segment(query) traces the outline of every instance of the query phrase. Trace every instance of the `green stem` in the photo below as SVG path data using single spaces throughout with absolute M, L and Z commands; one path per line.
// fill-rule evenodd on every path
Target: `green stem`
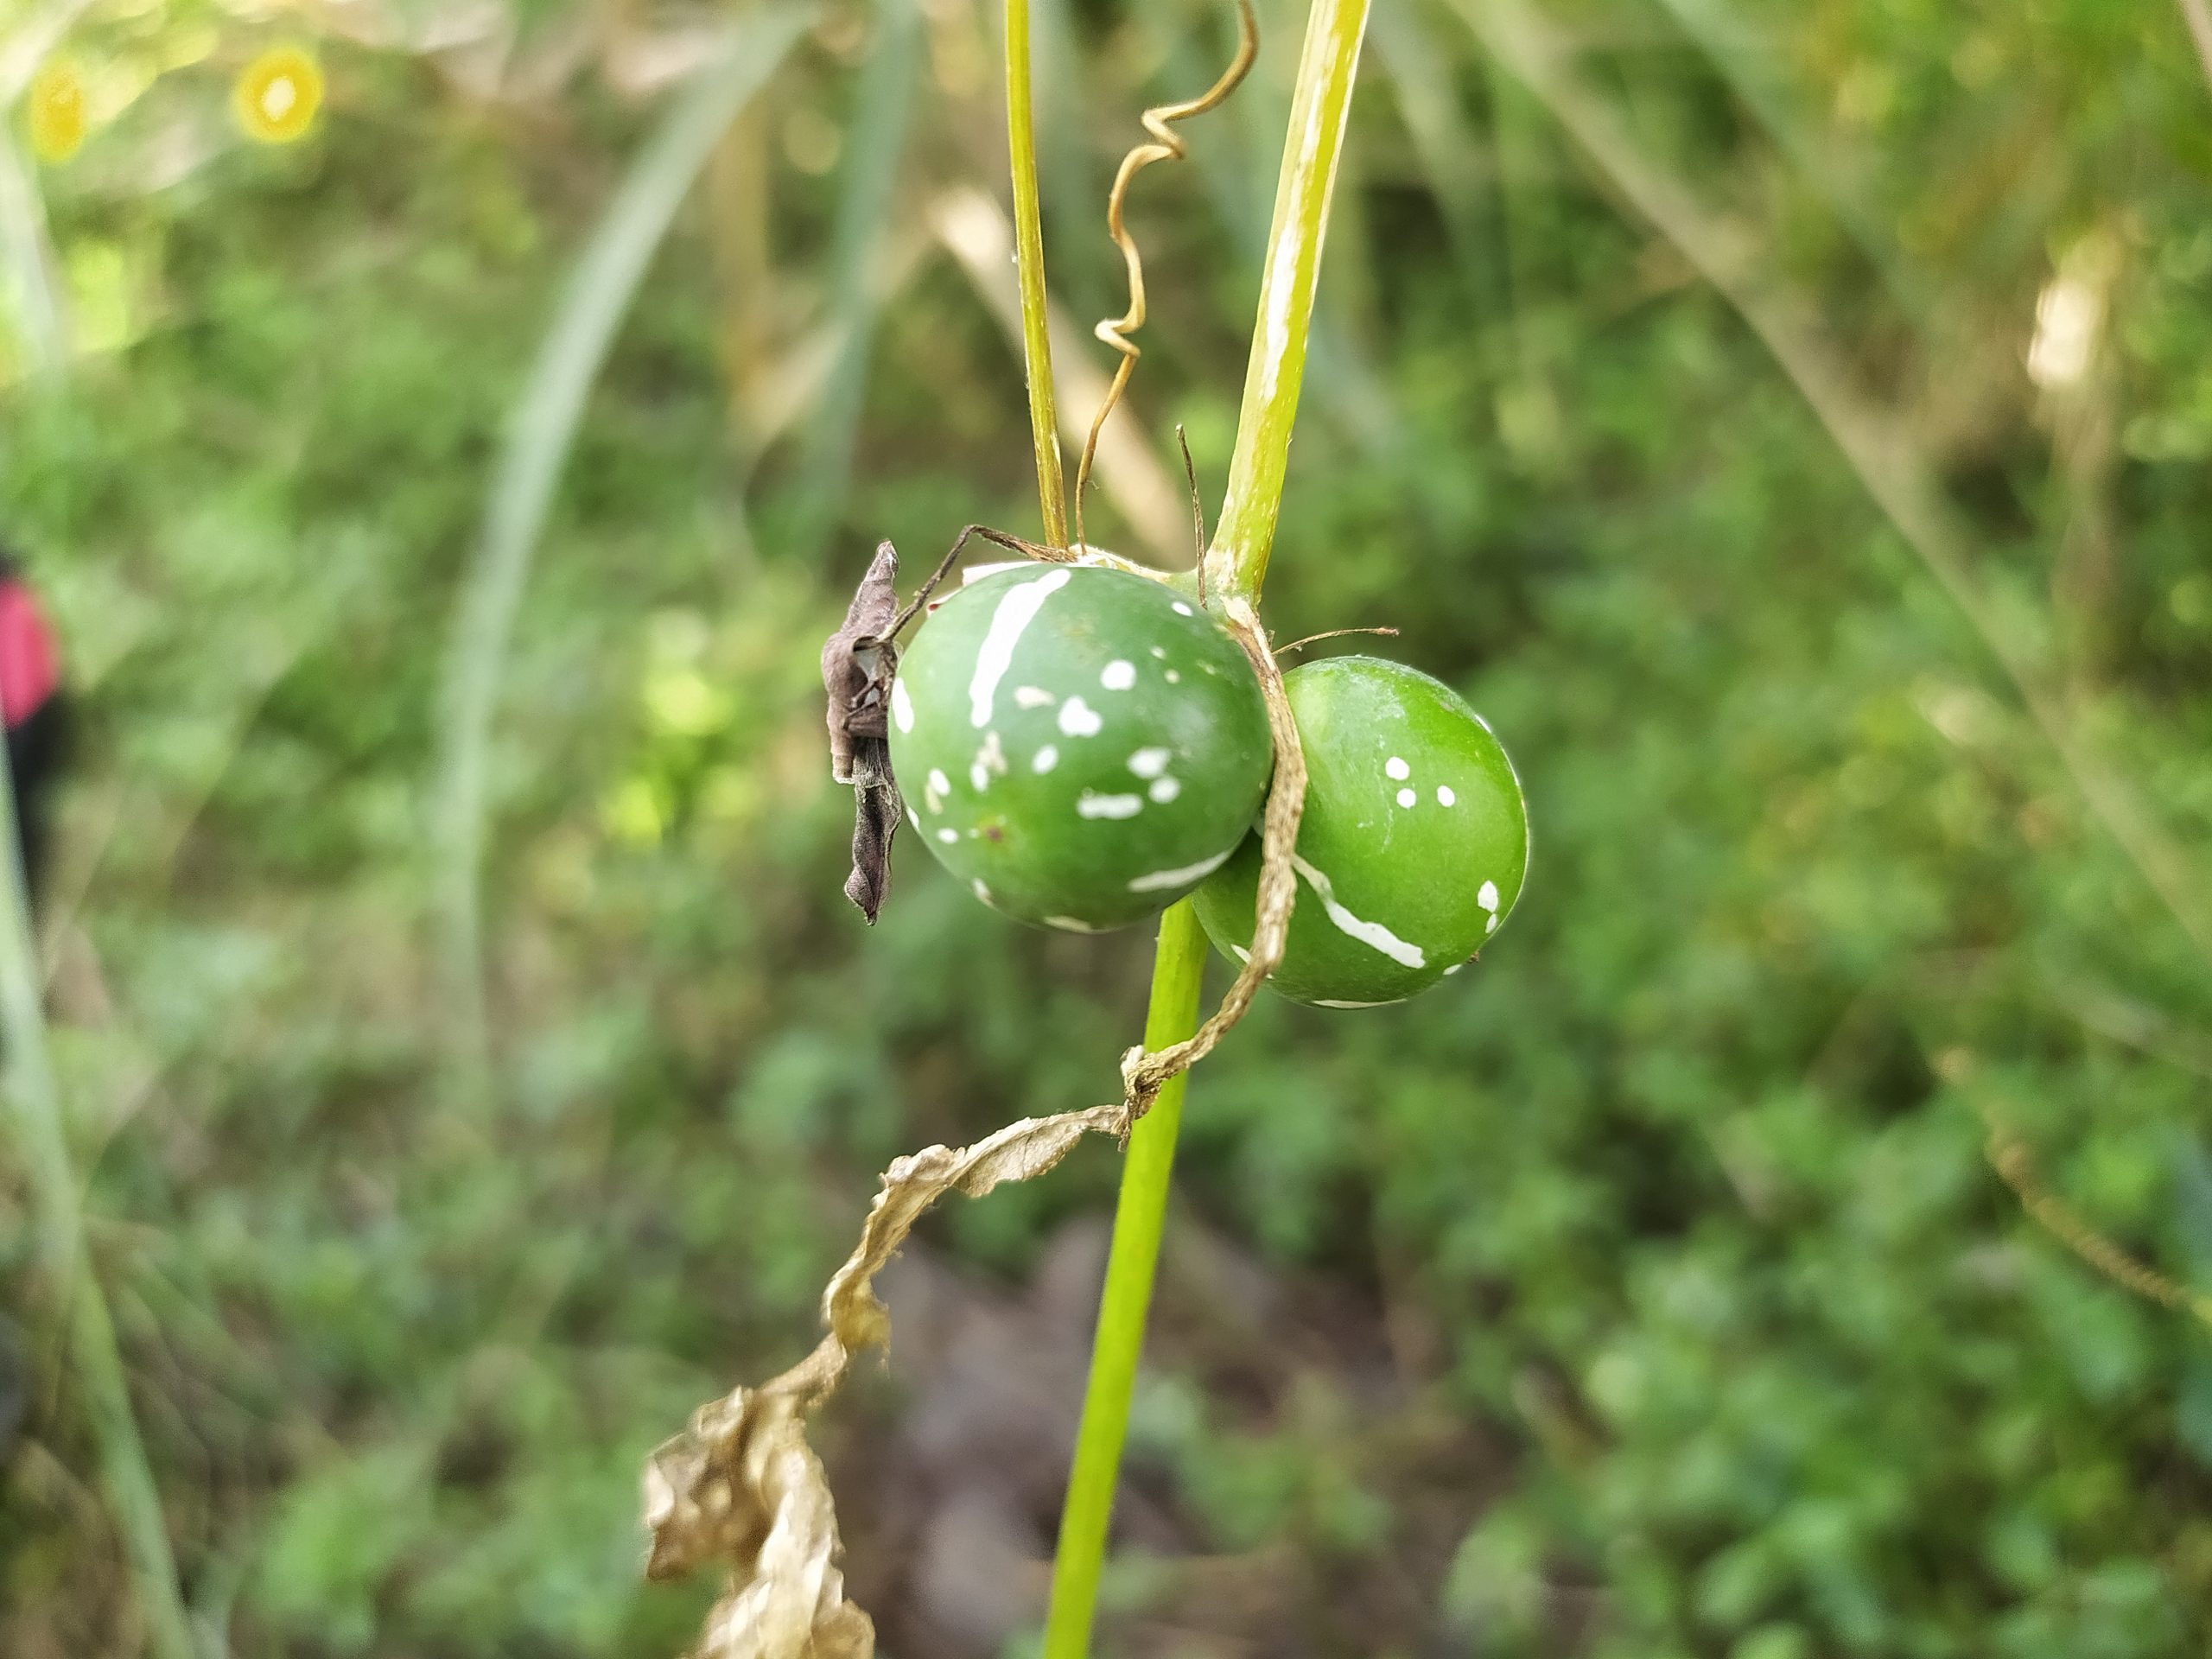
M 1329 207 L 1367 16 L 1367 0 L 1313 0 L 1288 129 L 1227 499 L 1208 565 L 1217 583 L 1256 600 L 1270 551 L 1302 375 Z M 1126 1158 L 1087 1388 L 1058 1543 L 1042 1659 L 1086 1659 L 1135 1382 L 1158 1258 L 1187 1076 L 1168 1082 L 1148 1115 L 1134 1127 Z M 1165 912 L 1158 940 L 1144 1044 L 1157 1051 L 1195 1033 L 1207 943 L 1186 900 Z
M 1152 1292 L 1187 1077 L 1187 1072 L 1171 1079 L 1129 1135 L 1087 1387 L 1058 1544 L 1044 1648 L 1045 1659 L 1079 1659 L 1086 1651 L 1105 1554 L 1118 1471 Z M 1187 1038 L 1196 1028 L 1207 943 L 1188 899 L 1173 905 L 1162 917 L 1144 1039 L 1147 1049 L 1160 1049 Z
M 1032 98 L 1032 42 L 1028 0 L 1006 0 L 1004 46 L 1012 187 L 1027 385 L 1039 498 L 1046 542 L 1058 549 L 1069 545 L 1068 521 L 1051 353 Z
M 1303 374 L 1328 216 L 1368 11 L 1367 0 L 1313 0 L 1290 117 L 1224 507 L 1208 556 L 1210 576 L 1255 598 L 1271 552 Z
M 157 1659 L 193 1659 L 194 1647 L 157 1488 L 136 1421 L 105 1298 L 86 1249 L 79 1176 L 69 1152 L 48 1046 L 20 848 L 11 830 L 0 832 L 0 1029 L 7 1057 L 7 1089 L 43 1236 L 41 1252 L 70 1344 L 76 1380 L 147 1630 L 148 1646 Z M 14 782 L 3 748 L 0 750 L 0 827 L 16 823 Z

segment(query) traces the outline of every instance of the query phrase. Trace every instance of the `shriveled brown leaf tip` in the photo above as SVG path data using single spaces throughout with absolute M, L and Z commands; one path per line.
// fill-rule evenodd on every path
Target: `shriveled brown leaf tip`
M 686 1429 L 654 1452 L 645 1471 L 645 1518 L 652 1537 L 647 1576 L 667 1580 L 716 1563 L 728 1573 L 728 1590 L 715 1605 L 694 1655 L 696 1659 L 869 1659 L 874 1632 L 867 1614 L 845 1599 L 834 1504 L 821 1464 L 804 1438 L 805 1418 L 836 1390 L 856 1351 L 888 1341 L 889 1313 L 873 1291 L 873 1281 L 932 1203 L 950 1191 L 978 1198 L 1005 1180 L 1024 1180 L 1050 1170 L 1089 1132 L 1118 1133 L 1127 1118 L 1119 1103 L 1012 1124 L 969 1147 L 931 1147 L 892 1164 L 852 1254 L 824 1289 L 823 1316 L 828 1332 L 804 1362 L 758 1389 L 739 1389 L 700 1408 Z

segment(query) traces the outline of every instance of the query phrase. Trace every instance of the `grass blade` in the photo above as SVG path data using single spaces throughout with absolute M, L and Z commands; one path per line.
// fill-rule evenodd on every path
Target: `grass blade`
M 468 574 L 446 669 L 443 744 L 436 791 L 439 918 L 454 1049 L 466 1083 L 481 1096 L 489 1084 L 489 1052 L 482 960 L 480 887 L 491 733 L 512 630 L 535 550 L 589 391 L 645 270 L 692 182 L 731 120 L 779 65 L 808 20 L 804 12 L 779 9 L 747 18 L 680 97 L 637 160 L 575 269 L 558 313 L 515 410 L 489 498 L 481 537 Z

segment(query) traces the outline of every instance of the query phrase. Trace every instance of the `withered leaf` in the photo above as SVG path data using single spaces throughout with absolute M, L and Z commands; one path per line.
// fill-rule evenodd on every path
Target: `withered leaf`
M 965 1148 L 932 1146 L 891 1165 L 854 1251 L 825 1288 L 822 1311 L 827 1334 L 804 1362 L 757 1389 L 742 1388 L 698 1409 L 687 1429 L 654 1452 L 645 1472 L 645 1519 L 652 1536 L 647 1575 L 667 1580 L 716 1561 L 728 1573 L 728 1588 L 710 1613 L 694 1659 L 871 1659 L 874 1629 L 864 1611 L 845 1599 L 834 1504 L 821 1464 L 804 1438 L 805 1418 L 836 1390 L 857 1352 L 889 1340 L 888 1312 L 873 1291 L 874 1276 L 895 1254 L 920 1216 L 947 1192 L 979 1198 L 1003 1181 L 1027 1179 L 1049 1171 L 1089 1132 L 1119 1133 L 1128 1122 L 1126 1107 L 1119 1103 L 1013 1124 Z
M 895 584 L 898 565 L 896 551 L 888 541 L 880 543 L 839 630 L 824 643 L 821 657 L 834 780 L 853 786 L 856 799 L 851 871 L 843 890 L 873 925 L 888 892 L 890 849 L 904 810 L 888 753 L 887 709 L 897 665 L 896 646 L 889 634 L 898 613 Z

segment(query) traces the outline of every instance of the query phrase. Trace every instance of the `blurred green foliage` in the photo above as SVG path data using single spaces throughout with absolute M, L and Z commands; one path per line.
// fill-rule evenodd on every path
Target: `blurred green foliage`
M 472 12 L 349 7 L 349 34 L 192 3 L 95 6 L 71 33 L 93 124 L 81 152 L 37 174 L 76 349 L 66 387 L 39 381 L 26 337 L 0 332 L 0 516 L 60 614 L 86 721 L 50 927 L 60 1058 L 108 1283 L 195 1608 L 243 1654 L 653 1654 L 687 1640 L 703 1596 L 639 1586 L 636 1469 L 696 1401 L 795 1357 L 879 1167 L 900 1150 L 1100 1098 L 1137 1023 L 1145 944 L 1017 932 L 907 848 L 873 935 L 838 895 L 849 803 L 825 779 L 813 653 L 878 536 L 922 564 L 971 518 L 1033 529 L 1018 359 L 931 226 L 939 192 L 1001 179 L 990 12 L 933 3 L 911 118 L 863 105 L 873 15 L 838 11 L 726 143 L 649 280 L 591 404 L 524 610 L 498 732 L 487 906 L 500 1090 L 487 1111 L 451 1089 L 432 944 L 427 804 L 446 642 L 497 442 L 567 265 L 708 17 L 570 0 Z M 1181 1173 L 1187 1205 L 1287 1278 L 1327 1277 L 1432 1333 L 1408 1389 L 1481 1433 L 1496 1465 L 1405 1627 L 1308 1637 L 1310 1652 L 2134 1659 L 2198 1653 L 2212 1618 L 2212 1349 L 2203 1331 L 2104 1281 L 2025 1220 L 1983 1161 L 1981 1109 L 2000 1110 L 2067 1199 L 2145 1259 L 2212 1285 L 2212 1179 L 2202 1145 L 2212 1001 L 2206 960 L 2106 833 L 1968 623 L 1873 504 L 1762 345 L 1446 6 L 1384 0 L 1331 247 L 1325 319 L 1268 601 L 1278 632 L 1391 623 L 1394 653 L 1462 685 L 1515 753 L 1538 829 L 1528 893 L 1480 968 L 1406 1008 L 1341 1017 L 1266 1002 L 1195 1081 Z M 2178 11 L 2150 1 L 1553 0 L 1586 86 L 1815 328 L 1972 530 L 1975 582 L 2056 688 L 2063 713 L 2179 842 L 2198 903 L 2211 855 L 2212 99 Z M 1179 420 L 1215 489 L 1226 461 L 1297 20 L 1274 3 L 1255 82 L 1134 206 L 1154 298 L 1134 404 L 1156 447 Z M 1288 1541 L 1326 1582 L 1393 1572 L 1402 1501 L 1328 1402 L 1262 1411 L 1158 1376 L 1138 1427 L 1211 1549 Z M 0 1274 L 33 1357 L 31 1418 L 0 1489 L 0 1649 L 32 1656 L 130 1652 L 132 1624 L 9 1166 L 0 1177 Z M 1221 8 L 1140 0 L 1045 19 L 1048 252 L 1078 314 L 1114 302 L 1102 192 L 1141 102 L 1202 86 L 1229 35 Z M 930 1224 L 976 1271 L 1020 1277 L 1049 1229 L 1107 1200 L 1109 1154 Z M 264 44 L 305 37 L 323 58 L 329 103 L 305 143 L 251 147 L 227 126 L 227 78 Z M 840 200 L 899 181 L 873 235 Z

